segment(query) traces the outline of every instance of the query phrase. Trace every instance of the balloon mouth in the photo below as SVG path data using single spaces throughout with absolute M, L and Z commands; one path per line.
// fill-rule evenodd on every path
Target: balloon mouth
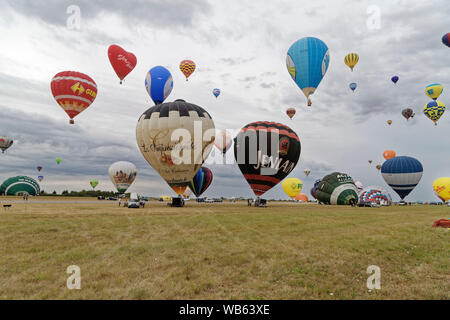
M 70 119 L 69 122 L 70 124 L 74 124 L 74 120 L 72 119 Z

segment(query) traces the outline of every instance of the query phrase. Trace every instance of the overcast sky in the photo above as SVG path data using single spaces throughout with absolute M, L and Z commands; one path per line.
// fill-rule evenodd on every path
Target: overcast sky
M 436 126 L 422 114 L 423 106 L 430 100 L 424 93 L 425 86 L 439 81 L 445 88 L 439 100 L 446 104 L 450 82 L 450 49 L 442 44 L 441 37 L 449 31 L 450 5 L 448 1 L 264 1 L 153 0 L 149 1 L 0 1 L 0 32 L 2 39 L 0 54 L 0 135 L 12 136 L 15 144 L 4 154 L 0 154 L 0 182 L 13 175 L 38 176 L 36 166 L 43 165 L 41 189 L 53 191 L 90 189 L 89 180 L 96 177 L 100 183 L 97 189 L 114 190 L 106 171 L 113 162 L 123 160 L 134 162 L 140 172 L 129 191 L 150 195 L 172 195 L 173 191 L 145 161 L 136 144 L 135 128 L 140 115 L 153 104 L 144 87 L 145 74 L 152 66 L 163 65 L 171 71 L 175 87 L 166 102 L 181 98 L 201 106 L 210 113 L 217 128 L 235 130 L 251 122 L 262 120 L 276 121 L 290 126 L 300 137 L 302 150 L 299 163 L 291 174 L 304 182 L 304 192 L 308 194 L 314 180 L 334 171 L 346 172 L 365 185 L 379 185 L 390 191 L 395 201 L 400 199 L 385 183 L 375 165 L 383 163 L 382 151 L 393 148 L 398 154 L 415 157 L 423 164 L 424 174 L 419 184 L 406 200 L 437 200 L 432 191 L 432 180 L 442 176 L 450 176 L 449 153 L 450 119 L 447 111 Z M 314 104 L 308 109 L 305 97 L 289 76 L 285 64 L 286 52 L 293 42 L 305 36 L 318 37 L 329 46 L 330 67 L 312 99 Z M 75 119 L 75 125 L 69 125 L 67 115 L 55 102 L 50 89 L 50 81 L 55 74 L 66 69 L 87 73 L 99 85 L 96 101 Z M 208 164 L 215 176 L 205 196 L 253 196 L 236 164 Z M 137 56 L 137 65 L 121 85 L 108 60 L 107 48 L 116 43 Z M 197 68 L 187 83 L 177 66 L 183 58 L 196 61 Z M 357 52 L 361 59 L 352 73 L 344 63 L 344 56 L 350 52 Z M 78 6 L 81 13 L 79 28 L 73 28 L 72 13 L 66 13 L 70 5 Z M 265 198 L 287 198 L 280 184 L 265 194 Z M 407 122 L 400 114 L 404 107 L 412 107 L 417 115 Z M 296 107 L 297 113 L 291 121 L 285 114 L 286 107 Z M 348 87 L 350 82 L 358 82 L 358 87 L 353 94 Z M 212 94 L 212 89 L 218 87 L 222 93 L 217 100 Z M 394 74 L 401 78 L 395 86 L 390 80 Z M 309 178 L 302 173 L 305 168 L 312 169 Z M 55 161 L 56 156 L 64 160 L 59 166 Z M 389 118 L 394 122 L 390 127 L 385 123 Z

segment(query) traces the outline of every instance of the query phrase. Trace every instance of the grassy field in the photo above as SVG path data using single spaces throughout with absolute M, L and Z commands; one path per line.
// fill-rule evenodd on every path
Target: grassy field
M 436 219 L 450 217 L 450 208 L 445 206 L 418 206 L 378 208 L 359 208 L 281 203 L 270 203 L 268 208 L 250 208 L 244 203 L 198 204 L 191 201 L 183 208 L 171 208 L 162 203 L 151 202 L 143 209 L 129 209 L 120 207 L 114 202 L 99 201 L 99 204 L 14 204 L 10 210 L 0 209 L 0 298 L 7 299 L 450 299 L 450 256 L 449 245 L 450 233 L 447 229 L 430 227 Z M 81 290 L 69 290 L 66 286 L 67 274 L 66 269 L 70 264 L 81 267 Z M 378 265 L 381 270 L 381 290 L 368 290 L 366 286 L 367 275 L 366 270 L 369 265 Z

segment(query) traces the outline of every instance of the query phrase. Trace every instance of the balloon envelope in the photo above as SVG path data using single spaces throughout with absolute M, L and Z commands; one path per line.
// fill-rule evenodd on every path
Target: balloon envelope
M 450 33 L 445 34 L 442 38 L 442 43 L 449 47 L 450 47 Z
M 66 112 L 70 119 L 70 123 L 73 123 L 73 118 L 88 108 L 94 101 L 97 95 L 97 86 L 93 79 L 83 73 L 72 71 L 63 71 L 54 76 L 51 81 L 51 90 L 55 100 L 65 112 Z
M 296 109 L 294 108 L 288 108 L 286 111 L 286 113 L 289 117 L 290 118 L 292 119 L 296 113 Z
M 435 180 L 434 181 L 432 186 L 435 193 L 439 198 L 445 202 L 449 200 L 450 200 L 450 177 L 442 177 Z
M 316 180 L 313 186 L 310 191 L 311 195 L 315 200 L 316 198 L 316 193 L 317 187 L 321 181 L 319 178 L 318 180 Z
M 445 106 L 442 102 L 438 101 L 431 101 L 424 107 L 423 112 L 425 115 L 437 125 L 437 121 L 438 121 L 445 111 Z
M 181 60 L 179 67 L 181 71 L 185 76 L 187 81 L 190 75 L 195 71 L 196 65 L 193 60 L 183 60 L 182 62 Z
M 306 176 L 310 176 L 308 175 L 312 172 L 311 171 L 310 169 L 305 169 L 304 172 Z
M 38 179 L 40 183 L 44 178 L 44 176 L 40 175 L 42 176 L 38 176 Z
M 396 156 L 396 154 L 394 150 L 385 150 L 383 153 L 383 158 L 384 156 L 385 160 L 388 160 Z
M 173 81 L 172 76 L 168 69 L 162 66 L 155 66 L 149 70 L 146 76 L 145 80 L 145 84 L 146 90 L 149 95 L 155 104 L 159 104 L 163 102 L 170 94 L 173 88 Z
M 361 190 L 363 189 L 363 186 L 361 182 L 357 180 L 355 180 L 354 183 L 357 188 L 358 193 L 362 191 Z
M 221 93 L 220 89 L 216 88 L 214 90 L 213 88 L 213 92 L 212 90 L 214 96 L 217 98 L 220 94 Z
M 201 107 L 181 100 L 153 106 L 143 113 L 139 119 L 136 129 L 136 138 L 139 149 L 146 160 L 161 176 L 175 192 L 181 195 L 210 153 L 215 139 L 215 129 L 213 120 L 207 111 Z M 199 142 L 196 137 L 200 136 Z
M 99 183 L 100 182 L 96 179 L 92 179 L 91 181 L 90 179 L 90 184 L 92 187 L 92 188 L 96 189 L 95 188 Z
M 357 188 L 352 178 L 348 175 L 344 173 L 334 172 L 324 177 L 319 184 L 316 189 L 316 196 L 318 201 L 326 204 L 339 205 L 343 205 L 356 204 L 358 199 Z
M 359 55 L 355 53 L 350 53 L 346 55 L 344 59 L 345 64 L 353 71 L 354 66 L 358 63 L 359 59 Z
M 62 162 L 62 159 L 58 157 L 56 159 L 56 163 L 59 164 Z
M 132 163 L 127 161 L 119 161 L 114 163 L 109 167 L 108 172 L 110 178 L 115 187 L 119 193 L 125 193 L 130 186 L 134 181 L 137 175 L 137 170 L 136 166 Z
M 108 49 L 108 57 L 113 68 L 115 72 L 121 81 L 133 70 L 136 65 L 137 61 L 136 57 L 133 53 L 125 51 L 124 49 L 117 45 L 111 45 Z
M 13 141 L 10 137 L 4 136 L 0 136 L 0 148 L 2 151 L 3 154 L 8 148 L 12 146 L 13 142 Z
M 205 167 L 201 167 L 197 172 L 193 178 L 189 183 L 189 187 L 196 196 L 197 197 L 198 197 L 203 193 L 206 191 L 206 190 L 210 185 L 213 179 L 213 175 L 210 169 L 209 169 Z
M 328 47 L 322 40 L 312 37 L 305 37 L 293 43 L 287 52 L 286 63 L 288 71 L 292 78 L 307 98 L 314 93 L 328 69 L 330 58 Z
M 434 100 L 435 100 L 439 97 L 443 90 L 443 86 L 440 84 L 439 85 L 438 83 L 429 85 L 425 88 L 425 92 L 427 95 L 428 96 Z
M 222 154 L 226 154 L 227 150 L 228 151 L 232 144 L 232 140 L 231 135 L 227 134 L 226 130 L 217 130 L 216 133 L 214 144 L 218 150 L 222 152 Z
M 357 88 L 357 84 L 355 83 L 350 83 L 349 86 L 352 91 L 353 91 Z
M 391 78 L 392 82 L 396 84 L 398 82 L 399 78 L 398 76 L 394 76 Z
M 295 196 L 295 200 L 303 202 L 308 202 L 308 197 L 307 195 L 303 193 L 300 193 Z
M 392 201 L 392 197 L 391 196 L 387 191 L 380 187 L 376 186 L 369 186 L 363 189 L 362 189 L 359 195 L 359 203 L 378 203 L 378 204 L 387 206 L 391 205 Z
M 410 118 L 414 117 L 415 113 L 414 112 L 411 108 L 406 108 L 402 110 L 402 114 L 408 121 L 409 119 Z
M 412 157 L 404 156 L 399 156 L 390 159 L 385 162 L 382 166 L 381 171 L 383 178 L 388 185 L 399 195 L 402 200 L 412 191 L 419 182 L 422 176 L 423 172 L 423 168 L 421 163 L 416 159 Z
M 273 187 L 286 177 L 295 167 L 299 159 L 301 148 L 300 140 L 296 133 L 289 127 L 279 123 L 264 121 L 257 121 L 249 124 L 242 128 L 235 139 L 234 150 L 235 159 L 242 173 L 256 196 L 260 196 Z
M 303 185 L 301 180 L 297 178 L 285 178 L 282 183 L 282 187 L 284 191 L 287 195 L 293 199 L 301 192 L 302 188 Z

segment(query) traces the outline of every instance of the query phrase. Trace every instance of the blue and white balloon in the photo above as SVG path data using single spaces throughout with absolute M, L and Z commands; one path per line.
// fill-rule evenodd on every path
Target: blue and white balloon
M 404 156 L 397 156 L 386 161 L 382 166 L 381 171 L 383 178 L 388 185 L 399 195 L 402 200 L 418 185 L 423 173 L 423 166 L 418 160 L 412 157 Z
M 327 45 L 320 39 L 312 37 L 305 37 L 292 44 L 287 53 L 286 64 L 288 71 L 294 81 L 308 99 L 310 95 L 314 93 L 325 74 L 328 68 L 330 60 L 330 55 Z
M 216 98 L 220 95 L 221 92 L 220 89 L 216 88 L 215 89 L 214 88 L 212 92 L 213 94 Z
M 146 76 L 145 81 L 145 86 L 148 93 L 156 105 L 157 104 L 161 104 L 170 94 L 173 88 L 173 81 L 172 76 L 169 70 L 162 66 L 155 66 L 149 70 Z
M 355 83 L 350 83 L 349 86 L 352 91 L 355 91 L 356 87 L 357 89 L 357 84 Z

